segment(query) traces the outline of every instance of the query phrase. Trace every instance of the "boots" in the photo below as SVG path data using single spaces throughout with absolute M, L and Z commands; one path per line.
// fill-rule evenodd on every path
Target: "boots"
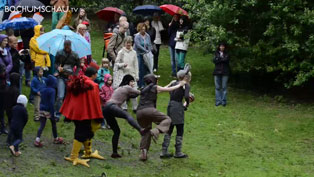
M 81 149 L 82 145 L 82 143 L 74 139 L 73 144 L 72 151 L 70 157 L 64 157 L 64 159 L 69 161 L 73 162 L 73 166 L 74 165 L 80 164 L 83 165 L 87 167 L 89 167 L 89 165 L 87 163 L 89 160 L 90 159 L 84 160 L 78 158 L 80 149 Z
M 165 134 L 163 143 L 162 144 L 162 151 L 160 155 L 160 158 L 170 158 L 174 155 L 172 153 L 171 155 L 168 151 L 168 148 L 170 143 L 171 137 L 169 134 Z
M 146 161 L 147 159 L 147 150 L 145 149 L 141 149 L 140 160 L 142 161 Z
M 84 149 L 85 147 L 84 154 L 82 157 L 83 158 L 97 158 L 95 159 L 105 160 L 105 158 L 99 155 L 98 150 L 95 150 L 92 154 L 92 151 L 91 140 L 87 140 L 83 143 L 84 145 Z
M 176 140 L 175 149 L 176 153 L 175 151 L 175 156 L 173 157 L 178 158 L 184 158 L 189 157 L 181 151 L 182 149 L 182 145 L 183 137 L 181 136 L 176 136 Z
M 153 128 L 155 129 L 151 129 L 150 132 L 152 136 L 153 141 L 156 143 L 157 143 L 158 137 L 160 132 L 159 131 L 157 128 Z

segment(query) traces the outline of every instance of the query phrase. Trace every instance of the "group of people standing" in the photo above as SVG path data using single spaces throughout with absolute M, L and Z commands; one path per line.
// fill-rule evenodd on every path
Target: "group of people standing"
M 161 31 L 165 29 L 156 13 L 152 22 L 147 19 L 137 25 L 137 33 L 133 36 L 128 34 L 129 24 L 125 16 L 120 17 L 118 25 L 113 28 L 113 33 L 107 48 L 109 58 L 103 58 L 100 66 L 96 65 L 91 55 L 79 59 L 77 53 L 71 49 L 71 41 L 67 40 L 62 44 L 63 48 L 54 56 L 39 48 L 36 39 L 45 32 L 44 27 L 40 25 L 35 26 L 33 30 L 33 36 L 27 40 L 23 40 L 24 48 L 19 50 L 17 44 L 17 38 L 13 35 L 9 37 L 5 35 L 0 35 L 1 63 L 1 96 L 8 98 L 8 93 L 13 92 L 14 97 L 10 97 L 12 104 L 8 105 L 7 99 L 0 99 L 1 132 L 6 134 L 3 111 L 7 111 L 10 129 L 7 141 L 11 153 L 16 156 L 22 155 L 18 147 L 22 140 L 22 133 L 28 119 L 26 107 L 28 100 L 26 96 L 21 94 L 22 78 L 23 73 L 19 70 L 23 61 L 29 57 L 33 66 L 34 77 L 30 83 L 31 91 L 29 98 L 34 105 L 34 120 L 40 122 L 35 138 L 34 145 L 39 148 L 44 145 L 40 139 L 48 118 L 52 124 L 53 144 L 64 144 L 63 138 L 58 136 L 57 129 L 57 122 L 62 114 L 68 120 L 73 121 L 75 126 L 73 146 L 71 155 L 65 159 L 76 164 L 88 166 L 87 161 L 77 158 L 82 145 L 85 149 L 84 158 L 92 158 L 105 159 L 96 151 L 92 151 L 91 147 L 92 139 L 95 133 L 101 126 L 109 128 L 113 131 L 112 144 L 112 158 L 120 158 L 121 156 L 118 152 L 118 146 L 120 131 L 116 118 L 126 119 L 129 124 L 138 131 L 142 137 L 140 145 L 141 153 L 139 158 L 143 161 L 147 160 L 147 152 L 150 146 L 151 138 L 156 141 L 160 133 L 166 133 L 170 136 L 175 125 L 181 124 L 175 127 L 180 130 L 176 143 L 176 152 L 175 157 L 181 158 L 187 156 L 181 152 L 182 143 L 184 112 L 194 97 L 190 92 L 190 86 L 191 74 L 189 65 L 180 67 L 173 75 L 178 79 L 163 87 L 158 85 L 158 77 L 152 73 L 158 69 L 158 58 L 161 41 Z M 88 31 L 89 21 L 84 9 L 81 9 L 75 21 L 77 32 L 90 43 L 91 41 Z M 157 94 L 162 92 L 170 92 L 170 99 L 168 116 L 157 110 Z M 154 53 L 150 55 L 155 59 L 150 69 L 144 62 L 144 58 L 147 53 Z M 128 113 L 127 106 L 128 99 L 132 101 L 132 110 L 137 116 L 137 121 Z M 162 158 L 170 156 L 163 145 Z M 184 40 L 183 35 L 176 35 L 179 39 L 173 39 L 180 42 Z M 72 30 L 71 26 L 63 25 L 62 30 Z M 171 24 L 178 23 L 176 27 L 180 27 L 177 16 Z M 172 116 L 181 121 L 172 123 Z M 53 27 L 55 24 L 54 19 L 60 15 L 53 14 Z M 156 128 L 152 129 L 153 122 L 157 124 Z M 111 66 L 113 71 L 113 78 L 110 73 Z M 184 98 L 186 103 L 181 103 Z M 137 97 L 141 97 L 138 103 Z M 18 68 L 13 71 L 14 66 Z M 60 3 L 56 1 L 51 3 Z M 16 56 L 16 62 L 13 57 Z M 166 144 L 168 138 L 165 138 Z M 167 131 L 171 128 L 171 132 Z

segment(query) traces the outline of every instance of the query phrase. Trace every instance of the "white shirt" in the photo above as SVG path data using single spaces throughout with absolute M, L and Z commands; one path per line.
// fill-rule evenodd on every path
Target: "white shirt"
M 161 36 L 160 31 L 163 31 L 164 29 L 163 25 L 162 25 L 161 21 L 156 21 L 158 22 L 152 21 L 151 25 L 153 26 L 151 27 L 154 27 L 156 31 L 156 34 L 154 42 L 155 44 L 159 44 L 160 46 L 161 42 Z

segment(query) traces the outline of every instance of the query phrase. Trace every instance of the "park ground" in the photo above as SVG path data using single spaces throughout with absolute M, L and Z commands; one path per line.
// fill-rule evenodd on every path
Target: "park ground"
M 69 155 L 71 150 L 74 131 L 73 123 L 66 124 L 61 121 L 57 124 L 58 128 L 58 134 L 65 139 L 66 145 L 57 145 L 53 144 L 50 122 L 48 121 L 42 137 L 44 148 L 35 148 L 33 144 L 39 124 L 33 121 L 33 105 L 28 104 L 29 120 L 24 130 L 24 141 L 21 146 L 22 156 L 18 157 L 12 157 L 5 143 L 6 136 L 0 135 L 0 176 L 13 176 L 20 177 L 25 176 L 44 177 L 53 176 L 68 177 L 72 176 L 93 177 L 98 177 L 104 172 L 110 177 L 117 176 L 121 177 L 150 176 L 162 177 L 209 176 L 263 177 L 296 176 L 314 176 L 314 105 L 310 103 L 295 102 L 291 103 L 279 101 L 273 95 L 256 93 L 252 90 L 240 89 L 232 85 L 228 87 L 228 105 L 224 107 L 214 107 L 214 86 L 212 73 L 213 69 L 212 56 L 208 54 L 203 54 L 202 50 L 194 46 L 188 50 L 187 60 L 192 66 L 192 91 L 197 99 L 190 106 L 186 113 L 183 151 L 188 154 L 190 158 L 161 160 L 159 156 L 163 136 L 161 136 L 157 144 L 152 144 L 147 162 L 138 161 L 140 135 L 129 126 L 125 120 L 118 120 L 121 129 L 120 146 L 119 152 L 124 156 L 120 159 L 111 159 L 111 142 L 112 130 L 99 130 L 93 140 L 93 149 L 97 149 L 107 159 L 102 161 L 93 159 L 89 162 L 90 168 L 82 166 L 74 166 L 62 158 Z M 171 81 L 169 52 L 166 46 L 162 46 L 160 58 L 160 68 L 158 72 L 161 76 L 159 84 L 164 85 Z M 91 31 L 92 41 L 92 52 L 95 59 L 99 62 L 101 58 L 103 45 L 103 39 L 101 30 Z M 158 109 L 165 113 L 170 94 L 164 93 L 158 96 Z M 174 137 L 172 139 L 169 151 L 174 152 Z M 47 32 L 50 28 L 50 21 L 44 23 Z M 24 86 L 23 93 L 29 95 L 29 88 Z

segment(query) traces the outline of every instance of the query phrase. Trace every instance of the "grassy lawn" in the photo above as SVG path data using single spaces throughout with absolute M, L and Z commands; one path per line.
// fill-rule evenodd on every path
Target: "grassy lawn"
M 243 177 L 252 176 L 256 177 L 261 176 L 314 176 L 314 114 L 313 105 L 303 104 L 291 105 L 277 102 L 271 97 L 256 94 L 249 91 L 229 87 L 228 103 L 227 107 L 214 107 L 214 99 L 213 66 L 210 55 L 205 55 L 197 48 L 190 48 L 186 59 L 192 66 L 192 90 L 196 98 L 186 113 L 186 118 L 183 151 L 190 156 L 186 159 L 177 159 L 161 160 L 159 156 L 163 135 L 159 139 L 158 144 L 152 144 L 149 154 L 149 160 L 144 163 L 138 160 L 140 135 L 129 126 L 125 120 L 119 120 L 121 135 L 119 144 L 120 148 L 119 152 L 124 156 L 120 159 L 110 159 L 112 130 L 99 130 L 93 140 L 93 149 L 99 150 L 107 159 L 103 161 L 92 159 L 89 163 L 91 167 L 74 166 L 62 158 L 68 156 L 71 150 L 74 131 L 74 123 L 66 124 L 62 121 L 57 124 L 59 136 L 65 137 L 66 145 L 52 145 L 52 135 L 50 122 L 48 122 L 42 136 L 44 148 L 35 148 L 33 144 L 39 124 L 33 121 L 33 106 L 28 104 L 29 120 L 24 131 L 24 141 L 21 146 L 22 156 L 17 158 L 11 156 L 5 144 L 5 135 L 0 135 L 0 176 L 67 176 L 97 177 L 104 171 L 111 177 L 116 176 L 122 177 L 147 176 L 173 177 L 192 176 L 236 176 Z M 171 79 L 171 69 L 168 49 L 164 45 L 161 50 L 159 75 L 161 75 L 160 84 L 165 86 Z M 103 40 L 101 31 L 95 31 L 91 32 L 92 40 L 92 50 L 94 58 L 100 62 L 103 45 Z M 158 96 L 158 109 L 165 113 L 170 94 L 164 93 Z M 174 153 L 174 138 L 171 139 L 170 151 Z M 24 86 L 23 93 L 29 95 L 29 88 Z M 50 28 L 49 21 L 45 23 L 47 32 Z

